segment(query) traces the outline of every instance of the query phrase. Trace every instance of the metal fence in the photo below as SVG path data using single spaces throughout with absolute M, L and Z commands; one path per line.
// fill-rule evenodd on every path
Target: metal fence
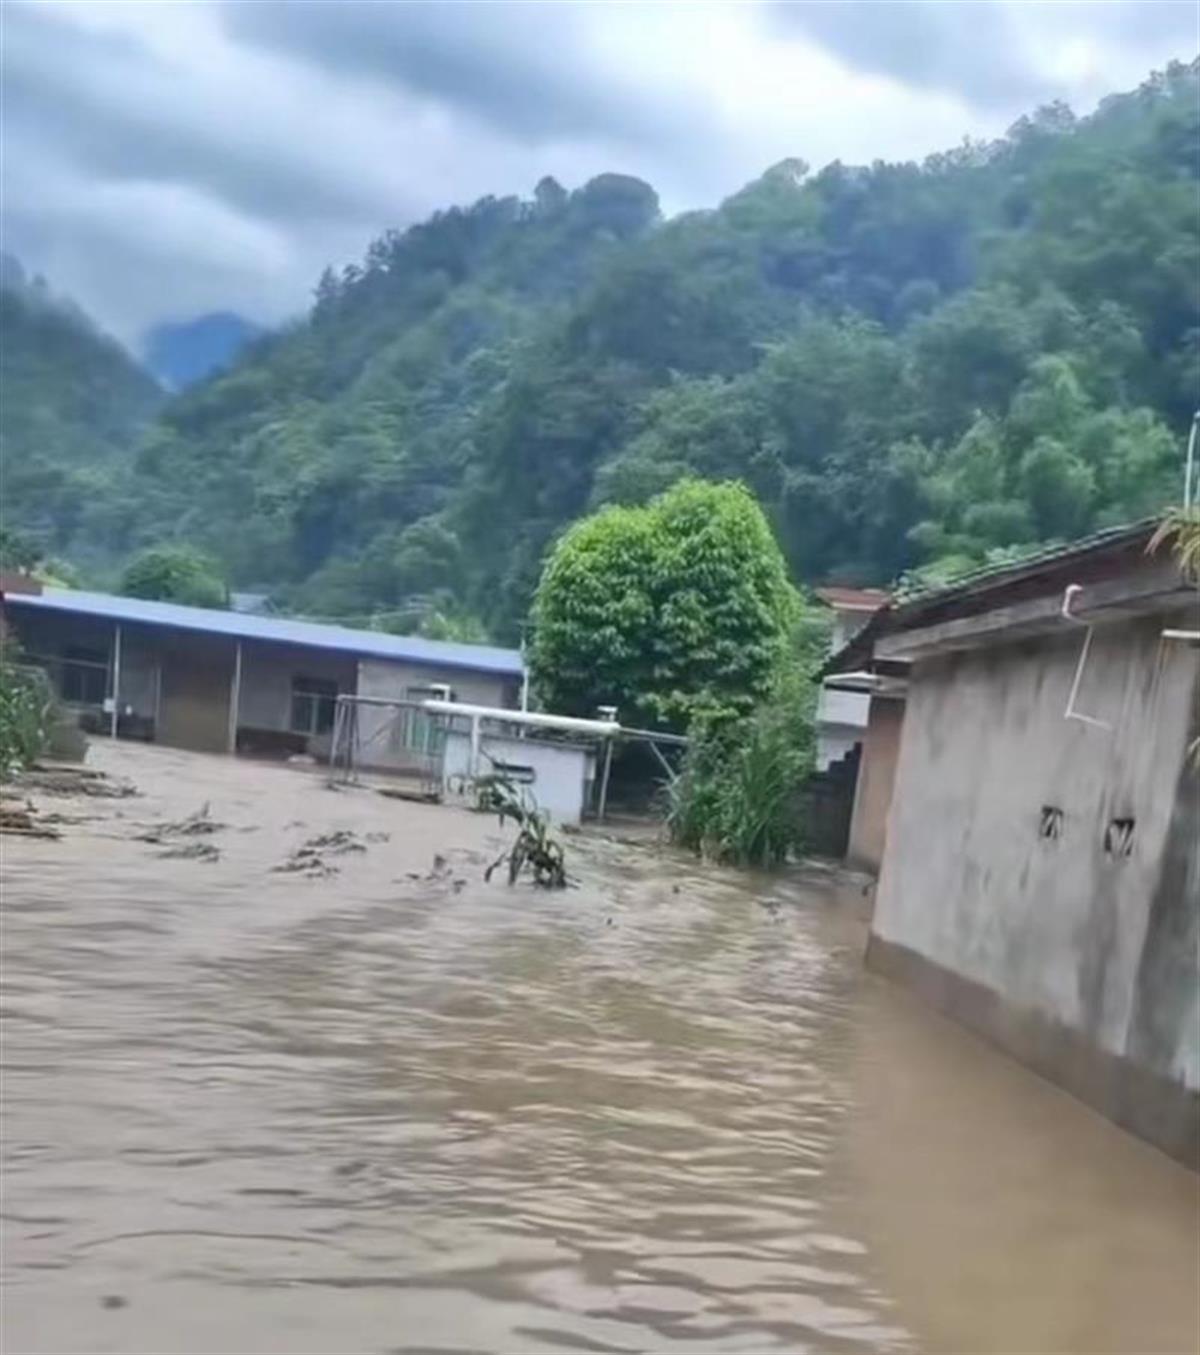
M 364 773 L 377 773 L 416 779 L 423 794 L 440 795 L 445 738 L 455 719 L 429 713 L 418 700 L 389 699 L 342 694 L 336 699 L 330 752 L 329 775 L 331 783 L 345 783 L 360 780 Z

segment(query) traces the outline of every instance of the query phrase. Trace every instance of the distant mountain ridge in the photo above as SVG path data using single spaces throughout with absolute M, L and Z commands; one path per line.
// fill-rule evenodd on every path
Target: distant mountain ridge
M 527 197 L 486 198 L 376 239 L 361 262 L 322 275 L 309 316 L 244 348 L 231 366 L 169 398 L 130 454 L 110 459 L 85 505 L 47 493 L 23 501 L 68 555 L 112 558 L 172 536 L 219 556 L 234 588 L 267 581 L 282 605 L 318 615 L 401 625 L 419 609 L 508 641 L 518 636 L 546 548 L 572 520 L 602 504 L 642 502 L 686 474 L 745 480 L 766 509 L 798 581 L 882 585 L 916 569 L 932 576 L 1152 512 L 1179 492 L 1183 436 L 1200 398 L 1200 63 L 1176 64 L 1079 119 L 1060 103 L 1037 110 L 992 143 L 964 143 L 920 163 L 808 166 L 796 158 L 780 163 L 714 208 L 664 220 L 653 187 L 625 174 L 603 174 L 570 192 L 548 177 Z
M 145 366 L 168 390 L 179 391 L 230 367 L 248 345 L 265 334 L 262 327 L 233 312 L 219 311 L 180 322 L 163 322 L 149 331 L 143 344 Z
M 3 466 L 5 525 L 27 534 L 49 551 L 93 536 L 118 505 L 110 501 L 119 468 L 127 466 L 165 394 L 155 381 L 71 299 L 54 293 L 43 277 L 30 275 L 12 255 L 0 255 L 0 462 Z

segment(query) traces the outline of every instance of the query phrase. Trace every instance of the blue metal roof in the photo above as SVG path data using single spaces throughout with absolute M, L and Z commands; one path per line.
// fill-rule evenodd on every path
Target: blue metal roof
M 516 676 L 524 671 L 519 651 L 481 645 L 446 642 L 277 617 L 193 607 L 171 603 L 66 589 L 47 589 L 40 594 L 9 593 L 4 596 L 5 608 L 38 610 L 101 618 L 115 622 L 172 628 L 240 639 L 279 643 L 342 652 L 360 656 Z

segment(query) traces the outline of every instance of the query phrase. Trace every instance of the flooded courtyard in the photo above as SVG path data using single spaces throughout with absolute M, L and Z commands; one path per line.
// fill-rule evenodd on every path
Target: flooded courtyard
M 1059 1351 L 1195 1351 L 1199 1340 L 1197 1178 L 861 969 L 869 899 L 819 870 L 777 879 L 711 870 L 660 849 L 589 834 L 570 838 L 567 865 L 578 887 L 552 894 L 481 878 L 507 837 L 491 818 L 326 786 L 314 773 L 154 748 L 99 745 L 90 764 L 137 785 L 131 799 L 32 797 L 62 818 L 60 841 L 4 839 L 3 954 L 3 1349 L 16 1352 Z M 197 814 L 209 825 L 194 835 L 163 830 Z

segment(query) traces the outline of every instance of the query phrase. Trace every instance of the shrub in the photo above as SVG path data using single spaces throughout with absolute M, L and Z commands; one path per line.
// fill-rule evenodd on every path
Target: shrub
M 226 587 L 212 561 L 192 548 L 184 546 L 162 546 L 146 550 L 132 560 L 125 570 L 120 583 L 120 592 L 127 596 L 213 608 L 225 608 L 228 600 Z
M 42 671 L 21 662 L 21 655 L 11 641 L 6 641 L 0 654 L 0 775 L 6 778 L 35 760 L 45 750 L 53 723 L 55 703 L 48 680 Z
M 770 697 L 751 716 L 695 724 L 681 776 L 668 788 L 668 827 L 673 841 L 707 858 L 731 864 L 769 869 L 803 850 L 806 832 L 799 806 L 799 791 L 814 765 L 813 720 L 816 690 L 813 675 L 819 642 L 819 624 L 803 619 L 793 636 L 793 657 L 777 674 Z

